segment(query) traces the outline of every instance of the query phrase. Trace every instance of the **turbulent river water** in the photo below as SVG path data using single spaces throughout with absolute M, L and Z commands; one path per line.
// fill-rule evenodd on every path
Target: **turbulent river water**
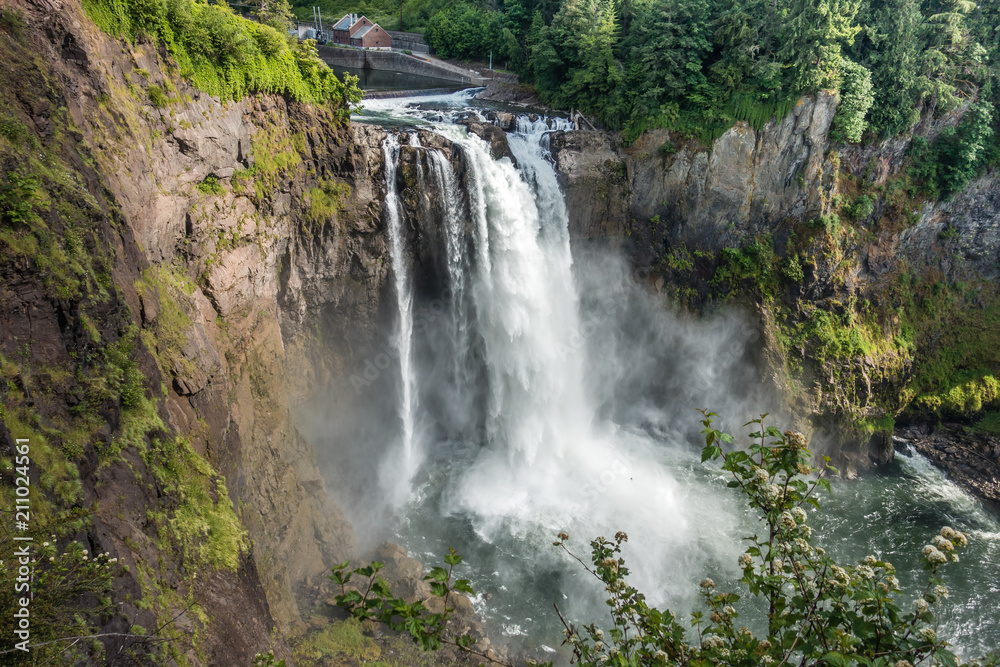
M 453 121 L 458 113 L 485 113 L 464 93 L 440 97 L 370 101 L 358 120 L 382 124 L 392 133 L 385 145 L 388 187 L 387 211 L 397 303 L 393 337 L 400 377 L 391 414 L 382 415 L 386 454 L 381 464 L 381 497 L 390 504 L 394 537 L 426 564 L 439 563 L 449 546 L 466 556 L 462 570 L 480 594 L 474 602 L 495 635 L 536 651 L 556 650 L 562 638 L 553 602 L 571 619 L 601 621 L 608 615 L 598 585 L 551 544 L 557 531 L 570 533 L 575 550 L 586 558 L 589 538 L 625 530 L 630 537 L 625 555 L 636 583 L 653 602 L 683 613 L 697 607 L 697 582 L 708 574 L 728 590 L 738 590 L 737 558 L 745 549 L 742 539 L 760 527 L 714 465 L 699 462 L 697 407 L 711 407 L 733 431 L 773 404 L 755 366 L 753 327 L 736 311 L 696 321 L 677 313 L 638 284 L 615 252 L 571 247 L 567 211 L 547 148 L 550 131 L 570 128 L 566 120 L 520 118 L 508 141 L 518 164 L 491 158 L 488 145 Z M 948 566 L 951 595 L 942 605 L 942 630 L 968 657 L 1000 646 L 996 609 L 1000 599 L 1000 522 L 916 454 L 901 454 L 894 464 L 850 483 L 836 483 L 822 513 L 811 519 L 821 544 L 850 563 L 872 553 L 895 563 L 905 591 L 920 582 L 919 549 L 945 524 L 969 532 L 971 544 L 960 564 Z M 421 226 L 436 230 L 440 281 L 430 291 L 417 274 L 404 231 L 397 174 L 402 146 L 427 153 L 418 163 L 418 186 L 435 194 Z M 463 174 L 438 149 L 421 147 L 414 128 L 428 129 L 450 139 L 462 154 Z

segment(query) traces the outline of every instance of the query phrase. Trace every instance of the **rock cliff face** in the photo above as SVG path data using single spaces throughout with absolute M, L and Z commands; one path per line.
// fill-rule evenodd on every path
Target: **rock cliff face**
M 389 269 L 382 222 L 382 130 L 338 122 L 326 108 L 291 104 L 276 95 L 223 103 L 188 86 L 153 43 L 121 44 L 98 31 L 77 3 L 20 2 L 12 6 L 24 20 L 18 31 L 4 33 L 3 119 L 26 129 L 25 140 L 57 162 L 88 203 L 81 253 L 106 267 L 101 290 L 70 293 L 53 288 L 54 267 L 32 256 L 20 257 L 6 235 L 0 271 L 0 348 L 7 376 L 23 390 L 4 396 L 4 436 L 17 430 L 16 415 L 36 412 L 44 429 L 81 423 L 76 408 L 90 391 L 81 382 L 97 349 L 87 341 L 131 340 L 157 426 L 135 422 L 131 410 L 112 400 L 97 406 L 83 443 L 80 503 L 95 508 L 89 525 L 74 533 L 95 551 L 108 551 L 130 567 L 119 588 L 123 615 L 104 629 L 122 632 L 125 617 L 153 629 L 194 602 L 205 614 L 184 614 L 171 626 L 197 642 L 177 650 L 194 664 L 250 664 L 253 654 L 273 644 L 287 656 L 281 637 L 301 633 L 310 618 L 332 564 L 357 555 L 352 525 L 328 492 L 311 446 L 301 433 L 294 409 L 351 359 L 370 351 L 383 311 Z M 250 546 L 236 566 L 197 570 L 180 545 L 165 544 L 165 528 L 149 518 L 161 513 L 172 522 L 175 493 L 157 478 L 145 454 L 165 437 L 180 437 L 220 475 Z M 116 460 L 100 461 L 101 439 L 110 444 L 132 422 L 140 432 Z M 70 376 L 59 386 L 37 382 L 38 368 L 68 366 Z M 66 208 L 54 201 L 49 229 L 73 236 Z M 43 168 L 25 158 L 20 166 L 4 164 L 5 173 Z M 166 101 L 154 106 L 149 89 L 165 91 Z
M 670 243 L 680 242 L 717 250 L 739 244 L 743 240 L 771 229 L 775 221 L 790 217 L 819 216 L 829 207 L 824 197 L 829 190 L 826 138 L 836 110 L 836 98 L 825 93 L 812 100 L 804 99 L 787 117 L 758 131 L 741 123 L 726 133 L 707 149 L 691 139 L 674 144 L 665 130 L 646 132 L 632 146 L 624 147 L 615 133 L 584 131 L 557 135 L 552 144 L 559 171 L 565 175 L 567 200 L 578 238 L 609 238 L 620 245 L 635 227 L 659 215 Z M 651 262 L 651 255 L 638 259 Z
M 884 461 L 893 454 L 886 425 L 906 407 L 905 418 L 938 419 L 933 397 L 914 409 L 909 401 L 928 392 L 933 382 L 920 375 L 949 351 L 943 333 L 965 328 L 972 338 L 992 321 L 992 314 L 969 318 L 968 312 L 938 311 L 937 323 L 927 317 L 935 291 L 975 290 L 976 311 L 992 313 L 997 302 L 994 288 L 1000 267 L 1000 188 L 993 173 L 983 176 L 948 202 L 926 202 L 906 175 L 909 136 L 866 146 L 832 145 L 828 136 L 838 100 L 823 93 L 801 101 L 787 117 L 755 129 L 740 122 L 709 147 L 662 131 L 647 132 L 627 147 L 615 133 L 585 131 L 554 135 L 551 146 L 564 183 L 576 243 L 605 243 L 625 249 L 637 270 L 655 288 L 696 310 L 730 299 L 749 301 L 758 311 L 774 383 L 784 390 L 790 413 L 836 452 L 849 473 L 869 460 Z M 997 356 L 982 348 L 938 375 L 997 372 Z M 942 117 L 924 119 L 913 132 L 932 140 L 941 129 L 960 120 L 964 107 Z

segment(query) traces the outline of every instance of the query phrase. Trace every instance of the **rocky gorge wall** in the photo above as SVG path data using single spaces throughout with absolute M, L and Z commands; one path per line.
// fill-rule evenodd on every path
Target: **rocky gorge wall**
M 1000 398 L 994 385 L 1000 362 L 996 352 L 997 282 L 1000 266 L 1000 186 L 995 173 L 986 173 L 949 201 L 928 201 L 907 173 L 910 136 L 864 145 L 834 145 L 828 137 L 838 101 L 835 94 L 823 93 L 801 100 L 788 116 L 756 128 L 740 122 L 708 147 L 663 130 L 647 132 L 629 146 L 612 132 L 557 133 L 552 139 L 553 153 L 564 183 L 577 245 L 606 244 L 622 248 L 630 256 L 638 276 L 682 306 L 699 311 L 733 300 L 749 304 L 758 314 L 773 384 L 780 388 L 799 427 L 814 434 L 850 476 L 870 461 L 883 462 L 892 457 L 891 431 L 895 419 L 934 424 L 941 420 L 988 421 Z M 926 116 L 912 133 L 932 141 L 943 128 L 959 123 L 965 107 L 940 117 Z M 969 446 L 993 460 L 994 441 L 986 430 L 970 436 Z
M 168 655 L 191 664 L 250 664 L 253 654 L 274 645 L 280 657 L 290 657 L 284 638 L 303 634 L 327 592 L 324 582 L 333 564 L 357 555 L 353 526 L 331 496 L 292 409 L 326 382 L 345 358 L 369 350 L 385 299 L 388 264 L 381 219 L 382 183 L 381 129 L 338 123 L 331 110 L 266 95 L 225 103 L 186 85 L 161 48 L 147 42 L 124 44 L 99 32 L 77 2 L 5 2 L 3 34 L 3 164 L 8 183 L 27 183 L 27 216 L 42 214 L 27 226 L 5 213 L 0 288 L 0 345 L 4 374 L 2 444 L 27 433 L 48 443 L 52 465 L 65 458 L 77 489 L 47 502 L 82 519 L 48 524 L 61 540 L 77 539 L 95 553 L 107 551 L 128 567 L 114 585 L 120 614 L 103 620 L 102 631 L 124 633 L 139 625 L 172 638 Z M 106 639 L 106 651 L 144 652 L 149 647 L 132 637 Z

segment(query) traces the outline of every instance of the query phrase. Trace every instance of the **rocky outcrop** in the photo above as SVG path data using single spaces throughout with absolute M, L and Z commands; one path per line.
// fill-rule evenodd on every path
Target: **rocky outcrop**
M 539 107 L 541 104 L 536 90 L 531 85 L 499 81 L 490 81 L 484 90 L 477 94 L 477 99 L 528 107 Z
M 897 445 L 900 449 L 911 447 L 925 456 L 948 475 L 955 482 L 983 500 L 996 511 L 1000 511 L 1000 438 L 981 433 L 973 433 L 961 425 L 951 424 L 935 429 L 920 427 L 901 428 L 896 437 Z
M 500 126 L 482 122 L 478 116 L 473 114 L 466 114 L 458 118 L 456 122 L 466 127 L 469 132 L 479 137 L 489 144 L 492 157 L 496 159 L 507 156 L 516 166 L 517 162 L 510 150 L 507 140 L 506 133 Z
M 781 219 L 817 217 L 825 212 L 830 184 L 823 176 L 831 171 L 826 156 L 828 134 L 836 109 L 836 97 L 826 93 L 803 99 L 782 121 L 769 123 L 760 131 L 740 122 L 707 148 L 692 140 L 680 140 L 665 130 L 645 132 L 632 146 L 625 146 L 616 134 L 605 132 L 557 133 L 552 140 L 553 155 L 565 182 L 567 203 L 578 238 L 607 239 L 618 245 L 637 227 L 658 216 L 670 241 L 715 249 L 738 245 L 740 241 L 771 230 Z

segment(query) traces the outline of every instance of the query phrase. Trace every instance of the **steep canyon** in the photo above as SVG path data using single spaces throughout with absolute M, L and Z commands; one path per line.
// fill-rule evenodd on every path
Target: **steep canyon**
M 33 483 L 42 490 L 40 512 L 61 541 L 78 540 L 94 553 L 108 552 L 129 567 L 113 583 L 117 614 L 102 618 L 104 633 L 165 627 L 173 659 L 194 664 L 244 665 L 268 646 L 291 660 L 294 637 L 329 626 L 330 567 L 366 555 L 393 535 L 384 519 L 401 504 L 384 479 L 411 475 L 382 465 L 393 443 L 380 434 L 387 416 L 395 418 L 400 381 L 400 290 L 390 231 L 393 184 L 398 190 L 400 246 L 424 324 L 413 342 L 423 358 L 454 358 L 452 349 L 430 349 L 430 332 L 453 322 L 435 313 L 488 297 L 449 290 L 485 264 L 451 260 L 477 250 L 472 229 L 447 229 L 457 192 L 475 192 L 473 159 L 515 158 L 521 171 L 503 163 L 514 189 L 522 172 L 536 189 L 544 189 L 522 142 L 533 121 L 485 115 L 463 120 L 490 148 L 472 151 L 476 137 L 424 129 L 401 134 L 396 182 L 385 140 L 393 128 L 340 120 L 331 109 L 264 94 L 223 102 L 186 83 L 162 47 L 141 39 L 130 45 L 100 32 L 76 0 L 20 0 L 3 5 L 22 19 L 0 28 L 4 229 L 0 262 L 0 366 L 4 382 L 0 454 L 10 457 L 15 437 L 38 442 Z M 558 323 L 572 339 L 575 301 L 557 290 L 578 270 L 582 310 L 690 328 L 641 345 L 662 348 L 651 367 L 678 370 L 675 379 L 643 375 L 648 396 L 688 396 L 671 414 L 680 420 L 724 382 L 733 405 L 771 401 L 850 471 L 891 459 L 893 418 L 919 424 L 950 418 L 973 424 L 998 410 L 1000 184 L 988 173 L 948 202 L 925 201 L 905 183 L 906 140 L 867 146 L 830 145 L 828 134 L 838 100 L 822 93 L 758 129 L 740 123 L 709 147 L 658 130 L 628 146 L 611 132 L 557 131 L 548 139 L 565 198 L 550 195 L 542 214 L 568 220 L 565 256 L 525 253 L 552 271 L 547 304 L 566 308 Z M 427 595 L 418 564 L 397 547 L 381 546 L 392 579 L 415 599 Z M 993 472 L 993 486 L 976 477 L 979 494 L 996 500 L 1000 442 L 977 431 L 965 443 Z M 575 427 L 573 405 L 518 403 L 538 424 L 562 410 L 562 427 Z M 678 348 L 714 360 L 713 372 L 699 376 L 668 354 Z M 610 263 L 628 286 L 632 275 L 649 290 L 639 293 L 600 284 Z M 108 637 L 104 651 L 158 651 L 132 638 Z M 489 401 L 469 383 L 467 412 L 489 411 Z M 917 133 L 931 137 L 962 111 L 918 125 Z M 422 400 L 442 413 L 453 396 L 428 390 Z M 690 313 L 702 313 L 719 334 L 707 337 Z M 517 293 L 516 285 L 497 285 L 496 302 Z M 533 359 L 519 359 L 521 374 L 538 372 Z M 499 381 L 514 393 L 517 372 Z M 469 344 L 477 361 L 490 354 Z M 558 503 L 536 512 L 550 518 Z M 622 250 L 627 264 L 607 259 Z M 470 425 L 451 414 L 458 431 Z

